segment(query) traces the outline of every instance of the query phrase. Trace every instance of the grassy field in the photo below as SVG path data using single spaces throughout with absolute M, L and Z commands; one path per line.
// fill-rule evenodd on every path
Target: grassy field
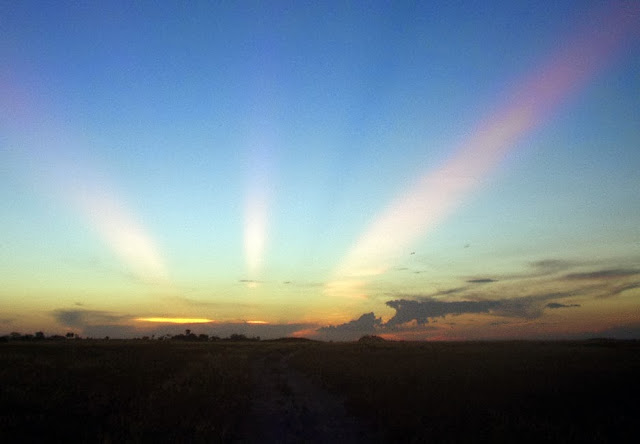
M 638 424 L 640 385 L 640 343 L 601 342 L 386 343 L 380 344 L 318 344 L 312 349 L 301 350 L 294 358 L 294 365 L 309 374 L 331 391 L 342 394 L 345 398 L 348 411 L 366 421 L 380 442 L 634 442 L 640 435 Z
M 0 344 L 0 442 L 28 441 L 41 443 L 43 438 L 51 442 L 227 442 L 232 440 L 249 402 L 250 386 L 248 356 L 242 344 L 220 345 L 177 343 L 114 341 L 99 343 L 88 341 L 70 341 L 66 343 Z
M 586 342 L 392 343 L 293 343 L 251 342 L 182 343 L 169 341 L 64 341 L 61 342 L 0 343 L 0 442 L 238 442 L 244 438 L 255 386 L 267 376 L 258 373 L 256 363 L 282 356 L 278 383 L 287 395 L 287 368 L 313 382 L 316 387 L 344 401 L 345 411 L 368 430 L 367 441 L 382 442 L 635 442 L 640 435 L 636 422 L 640 412 L 640 342 L 590 341 Z

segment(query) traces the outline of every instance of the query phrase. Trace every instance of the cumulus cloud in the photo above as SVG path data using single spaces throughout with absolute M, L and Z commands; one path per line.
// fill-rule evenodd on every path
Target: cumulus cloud
M 346 323 L 335 326 L 328 326 L 319 328 L 317 331 L 320 335 L 328 339 L 337 340 L 351 340 L 367 334 L 375 334 L 380 326 L 382 325 L 382 318 L 376 318 L 374 313 L 371 312 L 361 315 L 358 319 L 350 321 Z
M 431 296 L 413 296 L 387 301 L 386 305 L 395 310 L 395 315 L 385 323 L 372 312 L 364 314 L 357 319 L 340 325 L 323 327 L 316 331 L 327 339 L 352 340 L 366 334 L 380 334 L 385 332 L 412 331 L 417 329 L 426 330 L 429 323 L 435 323 L 438 318 L 444 318 L 449 315 L 478 314 L 488 314 L 508 318 L 516 318 L 529 320 L 536 319 L 542 316 L 546 308 L 553 309 L 569 307 L 579 307 L 579 304 L 565 304 L 548 301 L 561 299 L 577 295 L 573 292 L 564 292 L 544 293 L 515 298 L 493 299 L 481 299 L 454 301 L 445 301 L 437 299 Z M 496 322 L 490 325 L 501 325 L 507 322 Z
M 479 313 L 485 313 L 499 316 L 532 319 L 542 316 L 544 309 L 549 306 L 544 304 L 551 299 L 558 299 L 575 296 L 575 292 L 554 292 L 515 298 L 454 301 L 443 301 L 430 297 L 424 297 L 417 299 L 400 299 L 389 301 L 385 304 L 396 310 L 396 314 L 383 325 L 391 327 L 414 321 L 420 324 L 425 324 L 437 318 L 449 315 L 455 315 Z M 559 308 L 554 306 L 548 308 Z
M 396 310 L 396 314 L 385 324 L 388 326 L 394 326 L 407 323 L 415 320 L 419 324 L 424 324 L 428 323 L 430 318 L 443 317 L 449 314 L 478 313 L 488 313 L 489 310 L 497 306 L 498 301 L 457 301 L 449 302 L 441 301 L 431 298 L 426 298 L 420 301 L 403 299 L 388 301 L 386 305 Z

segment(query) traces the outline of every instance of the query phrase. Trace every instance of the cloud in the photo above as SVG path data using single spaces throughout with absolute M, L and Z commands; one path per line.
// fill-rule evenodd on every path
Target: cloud
M 487 283 L 497 282 L 499 281 L 494 279 L 488 278 L 480 278 L 476 279 L 472 279 L 465 281 L 468 283 L 478 284 Z
M 617 295 L 625 291 L 637 288 L 640 288 L 640 282 L 633 282 L 631 283 L 617 286 L 611 290 L 611 294 L 612 296 Z
M 508 298 L 495 301 L 497 304 L 490 313 L 499 316 L 512 317 L 528 319 L 536 319 L 543 315 L 544 307 L 543 305 L 546 300 L 561 297 L 561 295 L 557 293 L 553 293 L 549 294 L 545 294 L 528 296 L 516 298 Z M 564 296 L 569 296 L 568 294 Z
M 386 305 L 395 310 L 395 315 L 385 323 L 372 312 L 364 314 L 357 319 L 340 325 L 322 327 L 316 331 L 326 339 L 343 340 L 353 340 L 366 334 L 375 334 L 433 329 L 425 324 L 436 323 L 438 318 L 444 318 L 448 315 L 479 314 L 486 314 L 503 317 L 531 320 L 539 318 L 543 315 L 545 308 L 555 309 L 566 307 L 579 307 L 578 303 L 568 305 L 548 301 L 571 297 L 575 297 L 578 291 L 566 292 L 541 293 L 522 297 L 498 299 L 478 299 L 455 301 L 445 301 L 434 298 L 433 295 L 405 297 L 387 301 Z M 438 293 L 456 293 L 465 289 L 458 288 L 444 291 Z M 491 324 L 495 326 L 509 323 L 505 321 L 498 321 Z
M 604 269 L 595 271 L 583 273 L 573 273 L 565 275 L 563 279 L 570 280 L 595 280 L 593 279 L 601 280 L 616 279 L 625 278 L 633 276 L 640 275 L 640 270 L 632 269 Z
M 317 329 L 319 334 L 327 339 L 336 340 L 353 340 L 367 334 L 373 334 L 377 333 L 378 329 L 382 324 L 382 318 L 376 318 L 374 313 L 371 312 L 361 315 L 357 320 L 353 320 L 346 323 L 335 326 L 328 326 Z
M 414 321 L 423 325 L 437 318 L 452 315 L 483 313 L 499 316 L 532 319 L 542 316 L 545 306 L 545 302 L 551 299 L 559 299 L 576 295 L 576 292 L 554 292 L 515 298 L 453 301 L 440 301 L 429 296 L 416 299 L 400 299 L 389 301 L 385 304 L 396 310 L 396 314 L 384 325 L 388 327 L 392 327 Z
M 457 288 L 453 288 L 445 290 L 437 291 L 437 292 L 430 295 L 431 296 L 449 295 L 452 294 L 459 293 L 463 291 L 467 290 L 468 287 L 455 287 Z
M 615 285 L 611 285 L 597 286 L 601 289 L 604 288 L 604 292 L 602 292 L 595 297 L 601 299 L 608 298 L 619 295 L 624 292 L 633 289 L 640 288 L 640 282 L 632 282 L 628 283 Z
M 52 313 L 55 320 L 64 326 L 71 327 L 83 328 L 90 325 L 101 324 L 115 324 L 131 318 L 130 316 L 125 316 L 106 311 L 78 310 L 57 310 Z
M 499 281 L 510 281 L 551 276 L 558 273 L 578 266 L 585 265 L 585 262 L 580 262 L 557 259 L 545 259 L 526 263 L 527 267 L 523 272 L 501 275 Z
M 578 304 L 565 304 L 553 302 L 545 305 L 546 308 L 555 309 L 562 308 L 579 307 L 582 305 Z
M 220 302 L 208 300 L 201 300 L 179 296 L 171 298 L 171 300 L 189 306 L 193 307 L 216 308 L 222 308 L 231 306 L 239 308 L 255 308 L 255 306 L 251 304 L 246 303 L 234 302 Z
M 539 272 L 537 273 L 546 274 L 550 274 L 566 270 L 576 265 L 576 263 L 571 261 L 555 259 L 547 259 L 543 260 L 535 261 L 528 264 Z
M 419 324 L 424 324 L 428 323 L 430 318 L 443 317 L 449 314 L 478 313 L 488 313 L 491 308 L 495 307 L 499 303 L 496 301 L 459 301 L 449 302 L 441 301 L 431 298 L 426 298 L 421 301 L 403 299 L 388 301 L 386 305 L 396 310 L 396 314 L 384 325 L 390 326 L 394 326 L 407 323 L 415 320 Z

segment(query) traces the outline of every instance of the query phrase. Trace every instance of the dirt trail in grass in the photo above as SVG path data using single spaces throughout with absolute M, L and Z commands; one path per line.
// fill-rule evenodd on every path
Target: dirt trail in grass
M 241 442 L 254 443 L 349 443 L 370 442 L 365 428 L 353 418 L 347 415 L 342 400 L 316 385 L 306 376 L 288 365 L 292 354 L 272 353 L 256 360 L 253 365 L 252 374 L 254 385 L 250 410 L 241 438 Z

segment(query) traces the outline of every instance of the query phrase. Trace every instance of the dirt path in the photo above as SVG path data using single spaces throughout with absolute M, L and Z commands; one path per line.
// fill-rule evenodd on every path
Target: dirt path
M 292 368 L 289 364 L 291 354 L 272 353 L 256 360 L 252 369 L 254 385 L 251 410 L 248 414 L 248 418 L 241 441 L 248 443 L 351 443 L 368 442 L 366 431 L 355 419 L 348 416 L 340 399 L 315 384 L 306 376 Z

